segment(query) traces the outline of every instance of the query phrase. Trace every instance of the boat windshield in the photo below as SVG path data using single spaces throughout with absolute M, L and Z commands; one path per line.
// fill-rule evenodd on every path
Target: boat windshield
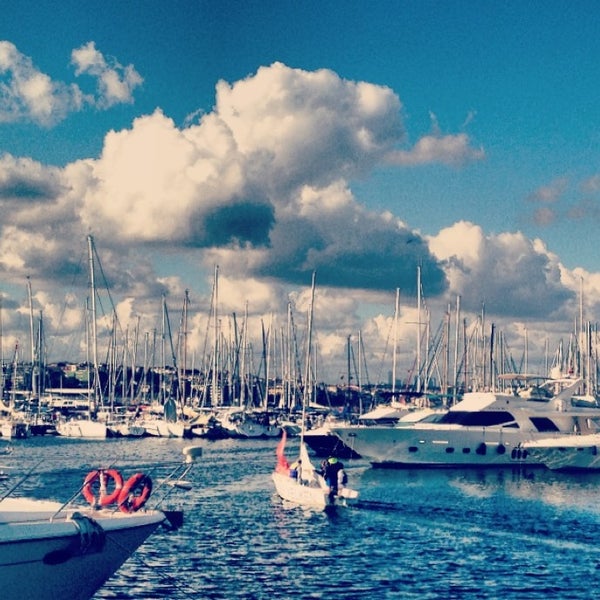
M 448 411 L 438 422 L 448 424 L 453 424 L 465 426 L 489 426 L 502 425 L 515 422 L 515 419 L 512 414 L 506 411 Z

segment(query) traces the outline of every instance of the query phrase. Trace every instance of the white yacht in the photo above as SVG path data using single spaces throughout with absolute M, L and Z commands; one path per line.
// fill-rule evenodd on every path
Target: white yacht
M 0 576 L 3 600 L 30 598 L 38 600 L 89 599 L 165 519 L 165 515 L 159 511 L 143 511 L 135 513 L 127 513 L 111 510 L 94 510 L 90 508 L 65 510 L 60 503 L 19 498 L 7 498 L 0 502 Z
M 81 490 L 89 505 L 69 504 L 32 498 L 3 496 L 0 500 L 0 587 L 2 600 L 89 600 L 153 532 L 163 523 L 174 530 L 182 520 L 182 512 L 145 508 L 152 491 L 152 482 L 148 476 L 138 472 L 123 483 L 120 473 L 112 469 L 91 471 L 85 479 Z M 184 462 L 170 470 L 170 475 L 160 483 L 173 488 L 190 489 L 191 484 L 184 479 L 202 454 L 202 449 L 196 445 L 183 448 Z M 108 475 L 116 485 L 110 495 L 105 486 Z
M 443 467 L 468 466 L 502 466 L 514 464 L 540 464 L 522 447 L 525 442 L 572 433 L 589 434 L 600 431 L 600 408 L 578 406 L 570 400 L 579 382 L 574 382 L 550 399 L 527 399 L 514 394 L 487 392 L 469 392 L 464 395 L 463 400 L 444 412 L 437 412 L 415 421 L 414 414 L 409 422 L 401 418 L 395 426 L 335 426 L 331 429 L 342 441 L 376 466 L 420 466 Z

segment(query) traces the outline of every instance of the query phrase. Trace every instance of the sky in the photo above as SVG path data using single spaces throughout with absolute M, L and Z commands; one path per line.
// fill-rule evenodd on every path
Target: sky
M 600 261 L 597 250 L 600 219 L 600 60 L 599 15 L 596 2 L 362 1 L 241 3 L 228 1 L 54 2 L 14 2 L 0 8 L 0 284 L 3 359 L 30 358 L 31 313 L 43 326 L 47 360 L 78 360 L 86 349 L 83 321 L 88 293 L 87 238 L 93 235 L 108 303 L 114 303 L 124 341 L 140 362 L 142 340 L 162 325 L 162 298 L 166 298 L 172 330 L 180 332 L 186 314 L 187 361 L 205 361 L 216 270 L 220 332 L 231 337 L 233 314 L 246 330 L 258 358 L 265 329 L 273 340 L 285 331 L 289 306 L 301 339 L 305 335 L 312 273 L 316 279 L 314 330 L 319 379 L 334 383 L 347 379 L 347 339 L 366 382 L 386 381 L 391 367 L 390 343 L 397 346 L 400 379 L 407 377 L 429 334 L 432 339 L 448 313 L 470 329 L 501 330 L 517 364 L 538 371 L 584 320 L 595 324 L 600 317 Z M 105 348 L 108 328 L 101 328 L 101 348 Z M 423 291 L 417 300 L 417 271 Z

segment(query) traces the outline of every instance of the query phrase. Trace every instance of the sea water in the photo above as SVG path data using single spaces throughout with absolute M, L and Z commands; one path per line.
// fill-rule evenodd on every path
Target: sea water
M 585 599 L 594 597 L 600 580 L 600 474 L 565 474 L 542 469 L 374 470 L 366 461 L 344 461 L 352 487 L 360 491 L 359 506 L 325 514 L 282 503 L 275 495 L 270 475 L 275 462 L 275 440 L 189 440 L 149 438 L 97 441 L 82 441 L 59 438 L 33 438 L 13 442 L 13 455 L 2 462 L 15 466 L 4 488 L 25 478 L 13 493 L 66 501 L 81 484 L 88 470 L 101 466 L 118 467 L 126 477 L 142 468 L 157 478 L 183 459 L 182 449 L 191 443 L 203 445 L 203 455 L 187 478 L 194 485 L 190 491 L 174 490 L 168 502 L 184 511 L 184 523 L 178 531 L 158 530 L 97 593 L 95 599 L 231 599 L 316 598 L 497 599 Z M 289 441 L 287 454 L 293 459 L 294 440 Z

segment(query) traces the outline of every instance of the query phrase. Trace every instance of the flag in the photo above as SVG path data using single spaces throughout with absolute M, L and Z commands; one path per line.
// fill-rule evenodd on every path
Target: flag
M 285 474 L 289 474 L 289 464 L 284 454 L 284 451 L 287 437 L 285 428 L 283 430 L 282 437 L 276 448 L 277 464 L 275 470 L 280 473 Z

